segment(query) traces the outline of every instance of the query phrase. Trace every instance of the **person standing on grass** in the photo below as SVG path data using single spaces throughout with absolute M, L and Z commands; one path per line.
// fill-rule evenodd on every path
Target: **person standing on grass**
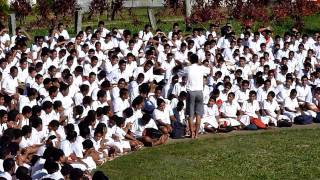
M 206 76 L 205 72 L 206 72 L 203 66 L 199 65 L 199 60 L 197 55 L 193 53 L 190 57 L 190 59 L 191 65 L 188 66 L 184 68 L 185 76 L 188 78 L 187 83 L 187 93 L 188 91 L 187 104 L 186 102 L 187 107 L 186 112 L 188 116 L 189 128 L 191 132 L 191 138 L 197 138 L 198 132 L 200 127 L 201 119 L 202 116 L 204 111 L 203 98 L 203 88 L 204 90 L 203 81 L 203 76 Z M 196 119 L 195 124 L 194 123 L 194 118 Z

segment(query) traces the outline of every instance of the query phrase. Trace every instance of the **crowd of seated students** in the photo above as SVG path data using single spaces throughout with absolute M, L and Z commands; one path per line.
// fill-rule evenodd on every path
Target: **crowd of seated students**
M 92 178 L 91 171 L 106 162 L 129 152 L 138 150 L 145 146 L 149 147 L 165 144 L 169 138 L 182 138 L 190 136 L 190 129 L 186 114 L 186 100 L 188 96 L 188 81 L 183 69 L 190 65 L 190 56 L 196 56 L 203 70 L 204 77 L 203 100 L 204 111 L 198 133 L 228 132 L 234 130 L 267 128 L 271 126 L 290 126 L 298 119 L 303 121 L 306 117 L 320 122 L 320 34 L 307 35 L 293 29 L 281 36 L 273 34 L 270 27 L 258 29 L 255 33 L 250 27 L 245 27 L 242 34 L 235 34 L 230 24 L 220 27 L 214 23 L 206 30 L 202 28 L 194 28 L 191 34 L 182 31 L 176 22 L 170 32 L 163 32 L 159 29 L 152 31 L 148 24 L 136 35 L 129 30 L 114 28 L 109 31 L 106 27 L 102 20 L 95 29 L 89 26 L 72 38 L 61 22 L 56 29 L 50 29 L 47 36 L 37 36 L 33 39 L 21 28 L 17 27 L 15 35 L 10 36 L 6 27 L 0 27 L 0 179 L 71 179 Z M 102 172 L 97 172 L 92 179 L 108 179 Z

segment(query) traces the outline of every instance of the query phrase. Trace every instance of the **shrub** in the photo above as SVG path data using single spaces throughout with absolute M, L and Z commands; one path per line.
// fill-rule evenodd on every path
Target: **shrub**
M 198 2 L 197 0 L 193 6 L 192 15 L 191 13 L 190 20 L 193 22 L 204 22 L 211 21 L 214 23 L 220 23 L 225 20 L 228 16 L 227 15 L 227 10 L 223 5 L 221 2 L 221 0 L 199 0 Z
M 9 7 L 6 0 L 0 0 L 0 27 L 2 23 L 3 24 L 4 24 L 6 20 L 6 17 L 9 13 Z
M 29 0 L 16 0 L 12 2 L 11 1 L 10 7 L 15 13 L 16 14 L 16 18 L 20 20 L 20 24 L 23 23 L 24 23 L 26 16 L 30 14 L 32 10 L 31 3 Z

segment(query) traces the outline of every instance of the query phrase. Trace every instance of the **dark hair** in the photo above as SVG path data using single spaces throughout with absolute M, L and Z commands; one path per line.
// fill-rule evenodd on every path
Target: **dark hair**
M 92 179 L 93 180 L 109 180 L 109 178 L 101 171 L 96 171 L 93 176 Z
M 86 139 L 86 140 L 82 142 L 82 143 L 84 149 L 89 149 L 93 148 L 93 143 L 90 139 Z
M 119 93 L 120 97 L 124 96 L 127 92 L 128 94 L 128 89 L 124 88 L 121 88 Z
M 42 126 L 42 119 L 41 118 L 36 116 L 32 116 L 30 119 L 30 121 L 32 125 L 33 128 L 38 128 L 41 124 Z
M 132 102 L 132 107 L 134 107 L 144 102 L 142 101 L 144 100 L 142 96 L 141 97 L 140 95 L 136 97 Z
M 272 91 L 270 91 L 267 96 L 269 96 L 269 95 L 273 97 L 274 98 L 275 97 L 275 93 Z
M 77 137 L 77 132 L 73 131 L 71 131 L 67 133 L 66 139 L 70 141 L 72 141 L 76 139 Z
M 190 56 L 190 60 L 191 64 L 194 64 L 199 62 L 199 59 L 197 55 L 196 54 L 193 54 Z
M 53 108 L 55 109 L 59 109 L 57 108 L 62 107 L 62 102 L 59 100 L 55 101 L 53 104 Z
M 69 175 L 71 171 L 73 168 L 71 165 L 65 163 L 62 167 L 61 169 L 61 173 L 64 177 L 65 176 Z
M 123 115 L 124 115 L 128 118 L 132 116 L 133 116 L 133 110 L 130 106 L 128 109 L 127 107 L 124 111 L 123 109 Z
M 32 112 L 32 111 L 31 107 L 27 106 L 25 106 L 24 108 L 23 106 L 22 113 L 23 115 L 24 113 L 24 115 Z
M 56 86 L 51 86 L 48 91 L 49 92 L 49 96 L 50 95 L 57 92 L 58 91 L 58 87 Z
M 44 165 L 44 169 L 46 169 L 49 175 L 50 174 L 51 174 L 58 171 L 59 170 L 59 166 L 58 163 L 55 162 L 51 160 L 46 160 L 46 161 Z
M 22 135 L 24 136 L 32 132 L 32 128 L 30 126 L 26 125 L 22 127 Z
M 8 158 L 4 160 L 3 163 L 3 168 L 5 172 L 7 172 L 12 171 L 15 166 L 15 162 L 13 158 Z
M 23 166 L 19 166 L 16 171 L 16 178 L 20 180 L 29 180 L 29 179 L 31 180 L 31 177 L 29 176 L 29 172 L 28 168 L 27 168 Z
M 117 126 L 120 127 L 121 127 L 121 125 L 125 123 L 125 119 L 121 117 L 116 116 L 115 118 L 114 116 L 114 120 Z
M 99 90 L 97 94 L 97 98 L 100 99 L 98 98 L 102 98 L 106 96 L 106 91 L 103 90 Z
M 45 101 L 42 105 L 42 109 L 44 110 L 52 108 L 53 106 L 52 102 L 48 101 Z
M 162 98 L 158 98 L 157 100 L 157 104 L 158 108 L 162 103 L 166 103 L 165 102 Z
M 80 180 L 83 176 L 83 171 L 82 170 L 77 168 L 73 168 L 70 173 L 70 177 L 69 175 L 70 180 Z
M 52 158 L 53 161 L 57 161 L 62 157 L 65 155 L 62 149 L 54 148 L 52 148 L 51 152 L 48 154 L 50 154 L 48 158 Z

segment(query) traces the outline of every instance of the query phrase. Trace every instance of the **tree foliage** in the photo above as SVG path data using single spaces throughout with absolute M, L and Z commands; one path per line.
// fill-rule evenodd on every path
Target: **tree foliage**
M 92 0 L 89 7 L 89 18 L 90 20 L 92 16 L 96 14 L 100 15 L 104 14 L 102 13 L 107 10 L 108 8 L 109 10 L 109 5 L 106 0 Z
M 108 13 L 108 18 L 109 16 L 111 20 L 114 20 L 117 13 L 118 14 L 123 8 L 123 1 L 125 0 L 92 0 L 90 4 L 89 10 L 89 14 L 88 18 L 90 19 L 93 15 L 97 14 L 98 15 L 102 15 L 106 10 Z
M 221 0 L 199 0 L 195 2 L 193 6 L 193 10 L 190 18 L 192 22 L 204 22 L 211 21 L 215 23 L 219 23 L 223 21 L 227 18 L 228 18 L 227 12 L 227 8 L 223 7 L 223 4 Z
M 316 1 L 312 0 L 247 0 L 198 0 L 193 4 L 192 13 L 190 19 L 194 22 L 205 22 L 210 21 L 219 22 L 227 20 L 228 18 L 238 20 L 243 26 L 251 26 L 254 22 L 259 22 L 265 25 L 271 22 L 280 23 L 285 20 L 289 17 L 293 19 L 298 26 L 301 26 L 301 17 L 311 15 L 320 12 L 319 6 Z
M 11 1 L 10 7 L 15 13 L 16 14 L 16 18 L 20 20 L 20 23 L 24 22 L 25 19 L 27 15 L 29 15 L 32 11 L 31 3 L 30 0 L 16 0 L 12 2 Z
M 2 20 L 3 21 L 8 14 L 9 12 L 9 7 L 6 0 L 0 0 L 0 24 Z
M 60 17 L 73 16 L 75 11 L 76 4 L 76 0 L 55 0 L 53 4 L 53 5 L 52 9 L 54 13 L 57 17 Z
M 169 15 L 182 15 L 184 12 L 185 11 L 184 0 L 164 0 L 164 5 L 165 9 L 164 11 L 160 11 L 164 13 L 164 15 L 168 14 Z

